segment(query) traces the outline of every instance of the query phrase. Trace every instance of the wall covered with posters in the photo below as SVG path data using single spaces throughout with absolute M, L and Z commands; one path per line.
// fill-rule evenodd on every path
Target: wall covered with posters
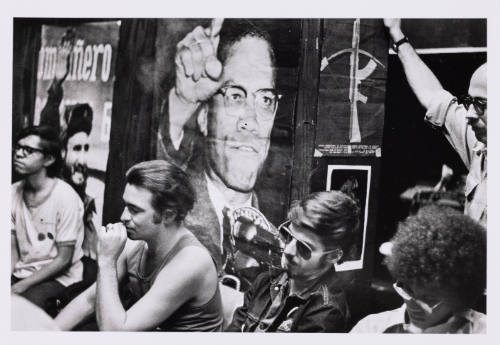
M 42 123 L 64 40 L 72 39 L 67 76 L 61 85 L 63 92 L 55 112 L 60 130 L 67 130 L 73 117 L 67 111 L 77 104 L 88 103 L 92 111 L 88 140 L 87 169 L 75 168 L 75 177 L 85 180 L 85 192 L 94 195 L 100 213 L 106 180 L 104 222 L 117 222 L 123 209 L 122 198 L 125 171 L 133 164 L 148 159 L 173 159 L 191 173 L 200 200 L 188 224 L 198 232 L 209 225 L 212 230 L 206 234 L 216 242 L 212 249 L 216 253 L 224 252 L 224 237 L 229 238 L 235 260 L 249 267 L 268 266 L 274 268 L 280 265 L 281 249 L 277 240 L 277 227 L 287 219 L 287 211 L 292 201 L 314 191 L 341 190 L 349 192 L 358 200 L 361 211 L 360 228 L 346 262 L 336 267 L 340 274 L 355 282 L 353 313 L 363 314 L 367 309 L 377 241 L 393 234 L 393 228 L 379 222 L 397 214 L 388 196 L 396 195 L 394 184 L 407 184 L 406 160 L 412 160 L 419 169 L 427 169 L 430 155 L 436 166 L 441 164 L 443 149 L 435 150 L 439 142 L 426 140 L 427 150 L 417 140 L 424 132 L 414 125 L 423 126 L 419 106 L 408 88 L 401 88 L 405 75 L 392 76 L 392 87 L 405 94 L 386 100 L 389 43 L 381 19 L 254 19 L 214 21 L 210 19 L 128 19 L 94 22 L 90 19 L 33 20 L 40 25 L 40 38 L 28 30 L 29 19 L 15 20 L 13 123 L 19 128 L 29 123 Z M 238 21 L 266 35 L 273 47 L 275 74 L 270 73 L 258 63 L 244 75 L 228 76 L 212 95 L 216 100 L 204 99 L 209 108 L 198 107 L 183 121 L 181 135 L 172 140 L 172 123 L 176 123 L 170 112 L 169 94 L 176 87 L 178 69 L 187 67 L 175 59 L 178 44 L 184 40 L 184 47 L 210 48 L 199 44 L 196 32 L 220 43 L 237 33 Z M 403 21 L 403 26 L 417 49 L 432 49 L 485 46 L 486 21 L 465 19 L 432 20 L 415 19 Z M 434 70 L 455 77 L 457 68 L 444 66 L 455 58 L 450 66 L 475 65 L 470 61 L 476 56 L 440 57 L 425 57 L 437 66 Z M 268 101 L 274 97 L 273 114 L 262 111 L 253 119 L 239 122 L 242 112 Z M 386 104 L 397 104 L 391 124 L 397 126 L 387 126 Z M 235 110 L 227 96 L 246 99 L 246 103 Z M 226 212 L 229 196 L 247 195 Z M 37 97 L 30 100 L 31 89 L 28 72 L 33 72 Z M 381 192 L 381 168 L 385 158 L 385 193 Z M 467 83 L 450 79 L 449 90 Z M 410 122 L 398 115 L 403 112 L 415 113 Z M 83 108 L 79 116 L 89 123 L 88 108 Z M 228 188 L 226 195 L 213 191 L 222 185 Z M 470 36 L 459 35 L 452 28 L 463 28 Z M 26 57 L 35 56 L 31 50 L 39 52 L 32 65 Z M 224 112 L 223 116 L 215 113 L 217 103 Z M 472 70 L 461 72 L 465 81 Z M 17 49 L 23 52 L 25 59 L 18 59 Z M 448 28 L 428 35 L 436 27 Z M 30 52 L 22 51 L 23 46 L 31 48 Z
M 361 210 L 361 226 L 351 253 L 346 253 L 347 260 L 336 268 L 340 271 L 365 270 L 359 283 L 366 288 L 370 267 L 364 266 L 364 260 L 372 248 L 367 248 L 367 239 L 372 238 L 375 231 L 377 190 L 384 118 L 385 86 L 388 44 L 381 20 L 344 19 L 340 20 L 309 20 L 320 28 L 317 32 L 309 31 L 301 20 L 268 19 L 242 20 L 223 20 L 221 29 L 214 34 L 214 22 L 208 19 L 170 19 L 158 21 L 155 61 L 147 64 L 161 87 L 161 92 L 155 92 L 155 104 L 161 104 L 156 137 L 156 157 L 176 161 L 191 173 L 199 199 L 191 216 L 187 220 L 188 226 L 207 236 L 214 256 L 226 256 L 227 244 L 240 267 L 275 266 L 277 228 L 287 217 L 287 211 L 293 199 L 303 197 L 307 191 L 340 190 L 348 192 L 358 200 Z M 248 119 L 244 109 L 234 111 L 226 95 L 217 90 L 197 104 L 185 120 L 172 116 L 174 106 L 169 102 L 171 93 L 183 95 L 182 84 L 187 72 L 183 53 L 190 57 L 201 38 L 217 36 L 219 48 L 239 31 L 241 26 L 248 26 L 254 30 L 267 32 L 275 54 L 276 75 L 266 74 L 265 66 L 258 66 L 244 74 L 229 71 L 221 76 L 223 90 L 229 86 L 233 97 L 245 97 L 254 103 L 259 90 L 272 88 L 277 94 L 277 107 L 274 115 L 267 119 L 256 111 L 255 118 Z M 307 76 L 316 80 L 315 88 L 307 88 L 304 81 L 307 59 L 317 59 L 317 74 Z M 297 137 L 303 124 L 313 124 L 314 132 L 306 146 Z M 308 171 L 306 179 L 293 179 L 294 174 L 312 164 L 313 171 Z M 223 210 L 229 207 L 232 230 L 225 229 Z M 244 201 L 231 204 L 228 196 L 242 196 Z M 316 48 L 306 50 L 303 42 L 316 42 Z M 301 103 L 312 118 L 304 122 Z M 304 193 L 293 193 L 299 183 Z M 306 160 L 297 159 L 297 153 L 302 153 Z M 235 273 L 234 268 L 228 268 L 225 273 Z M 306 87 L 309 94 L 298 92 Z

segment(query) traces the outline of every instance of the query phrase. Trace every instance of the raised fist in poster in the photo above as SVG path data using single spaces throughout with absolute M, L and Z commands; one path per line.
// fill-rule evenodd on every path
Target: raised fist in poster
M 222 64 L 217 58 L 217 51 L 219 40 L 219 33 L 224 19 L 216 18 L 211 21 L 210 27 L 206 28 L 198 26 L 183 39 L 177 45 L 175 60 L 176 68 L 176 78 L 175 91 L 177 96 L 182 100 L 188 103 L 197 103 L 205 101 L 211 97 L 220 87 L 220 83 L 219 78 L 222 73 Z
M 222 74 L 222 64 L 217 58 L 217 50 L 219 42 L 219 34 L 224 19 L 216 18 L 211 21 L 209 28 L 203 28 L 199 26 L 189 33 L 177 44 L 175 57 L 176 73 L 175 87 L 170 92 L 169 96 L 170 110 L 170 121 L 169 132 L 171 140 L 177 140 L 182 137 L 184 126 L 191 116 L 198 108 L 201 103 L 207 100 L 215 94 L 222 84 L 220 78 Z
M 59 46 L 57 50 L 57 56 L 55 72 L 54 77 L 57 82 L 61 82 L 65 80 L 69 72 L 70 64 L 70 55 L 72 51 L 74 45 L 75 37 L 76 37 L 74 31 L 69 28 L 62 38 Z

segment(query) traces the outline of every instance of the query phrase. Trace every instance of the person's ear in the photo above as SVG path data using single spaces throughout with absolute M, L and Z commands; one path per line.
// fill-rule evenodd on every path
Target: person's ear
M 50 154 L 51 155 L 45 155 L 43 166 L 46 168 L 50 167 L 55 161 L 55 157 L 54 156 Z
M 204 135 L 202 136 L 207 136 L 208 130 L 207 131 L 208 115 L 208 104 L 206 103 L 202 105 L 201 104 L 197 117 L 197 122 L 200 132 Z
M 327 261 L 331 263 L 332 264 L 336 264 L 340 261 L 343 256 L 343 252 L 342 249 L 338 248 L 336 249 L 331 251 L 327 253 Z
M 166 225 L 170 224 L 175 221 L 176 215 L 177 217 L 177 212 L 173 210 L 169 209 L 168 209 L 164 211 L 161 220 L 162 218 L 163 223 Z

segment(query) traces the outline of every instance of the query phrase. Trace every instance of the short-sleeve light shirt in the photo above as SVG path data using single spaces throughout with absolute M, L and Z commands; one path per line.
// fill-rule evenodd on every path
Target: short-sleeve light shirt
M 442 128 L 446 137 L 460 157 L 469 171 L 466 182 L 465 191 L 466 200 L 464 213 L 479 222 L 486 227 L 487 219 L 487 157 L 486 148 L 484 144 L 478 141 L 471 127 L 467 122 L 466 116 L 467 110 L 456 102 L 456 98 L 447 91 L 443 90 L 435 95 L 431 103 L 425 116 L 425 120 L 435 127 Z
M 410 333 L 459 334 L 481 334 L 486 333 L 486 315 L 470 309 L 458 314 L 452 316 L 443 323 L 427 329 L 421 329 L 413 325 L 407 321 L 405 303 L 399 308 L 379 313 L 369 315 L 359 321 L 352 329 L 349 333 L 370 333 L 374 334 L 381 333 Z M 390 328 L 399 328 L 403 332 L 390 332 Z
M 19 253 L 19 260 L 15 264 L 13 275 L 18 278 L 23 279 L 29 276 L 54 260 L 58 253 L 57 246 L 74 245 L 74 251 L 70 267 L 55 279 L 65 287 L 82 280 L 83 270 L 83 265 L 80 259 L 83 255 L 82 244 L 84 235 L 83 218 L 83 204 L 79 196 L 70 185 L 60 179 L 56 179 L 52 192 L 37 205 L 27 205 L 23 199 L 24 180 L 12 185 L 11 194 L 12 205 L 11 214 L 11 229 L 17 240 Z

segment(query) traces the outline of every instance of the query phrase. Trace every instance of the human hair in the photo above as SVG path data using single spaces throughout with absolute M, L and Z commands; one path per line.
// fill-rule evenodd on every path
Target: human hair
M 359 221 L 360 209 L 356 201 L 345 193 L 338 191 L 322 191 L 309 194 L 301 200 L 293 202 L 288 214 L 288 217 L 293 223 L 310 230 L 321 238 L 326 249 L 335 249 L 340 248 L 344 254 L 348 254 L 354 241 L 359 225 Z M 344 255 L 338 262 L 339 263 L 343 262 Z
M 187 213 L 192 209 L 195 199 L 195 192 L 185 172 L 175 165 L 165 160 L 152 160 L 142 162 L 135 165 L 128 169 L 126 173 L 126 183 L 146 189 L 152 193 L 152 206 L 159 215 L 163 215 L 165 211 L 172 211 L 176 213 L 175 221 L 179 222 L 183 221 Z
M 64 118 L 67 125 L 60 135 L 62 144 L 65 149 L 68 142 L 71 137 L 77 133 L 83 132 L 89 135 L 92 129 L 93 111 L 88 103 L 84 103 L 80 104 L 77 104 L 66 107 L 64 115 Z
M 52 126 L 44 125 L 38 126 L 29 126 L 22 129 L 17 136 L 16 143 L 20 140 L 31 135 L 39 136 L 40 140 L 40 145 L 44 155 L 47 156 L 51 156 L 54 158 L 54 162 L 50 166 L 46 167 L 47 176 L 51 177 L 55 177 L 59 175 L 61 167 L 63 162 L 61 152 L 61 144 L 58 133 Z
M 407 284 L 442 291 L 467 306 L 471 306 L 478 297 L 483 293 L 486 283 L 486 231 L 478 222 L 449 207 L 434 205 L 430 205 L 421 208 L 415 215 L 409 217 L 399 225 L 396 233 L 392 239 L 392 253 L 385 258 L 385 263 L 394 279 L 399 280 Z
M 224 65 L 226 61 L 231 55 L 231 49 L 244 38 L 252 37 L 264 40 L 267 44 L 268 50 L 272 65 L 274 68 L 276 65 L 276 58 L 270 35 L 264 30 L 247 19 L 225 19 L 220 32 L 220 38 L 217 53 L 218 60 Z M 275 80 L 276 73 L 273 67 L 273 80 Z

